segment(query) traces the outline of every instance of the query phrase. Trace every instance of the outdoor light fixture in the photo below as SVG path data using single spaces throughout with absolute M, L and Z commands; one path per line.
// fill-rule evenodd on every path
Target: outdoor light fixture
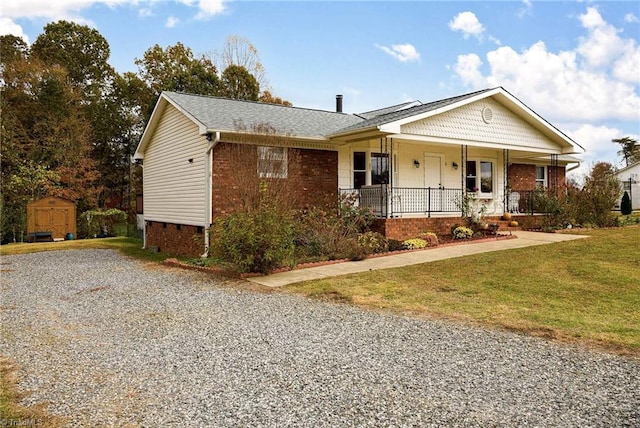
M 458 163 L 456 162 L 452 162 L 452 166 L 454 170 L 457 170 L 458 168 Z
M 419 168 L 420 166 L 420 162 L 418 160 L 414 159 L 413 162 L 415 168 Z

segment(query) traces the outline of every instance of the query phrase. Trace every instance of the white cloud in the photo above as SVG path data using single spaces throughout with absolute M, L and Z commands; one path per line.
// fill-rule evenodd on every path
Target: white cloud
M 455 72 L 463 81 L 465 85 L 474 87 L 475 88 L 481 88 L 486 86 L 486 80 L 482 75 L 480 69 L 482 62 L 479 56 L 472 53 L 473 54 L 461 55 L 458 56 L 456 65 L 454 67 Z
M 517 16 L 521 18 L 527 15 L 530 15 L 532 11 L 532 1 L 530 0 L 523 0 L 522 2 L 523 4 L 523 8 L 518 11 Z
M 606 126 L 601 126 L 590 124 L 584 124 L 576 126 L 564 128 L 566 133 L 570 137 L 584 148 L 586 153 L 583 156 L 585 163 L 598 160 L 607 161 L 615 164 L 619 163 L 617 156 L 620 146 L 612 142 L 613 139 L 619 138 L 624 134 L 619 129 Z
M 453 69 L 463 83 L 476 89 L 498 86 L 504 86 L 542 116 L 551 118 L 555 121 L 596 121 L 610 119 L 640 121 L 640 96 L 635 85 L 640 79 L 637 72 L 640 68 L 640 52 L 634 40 L 620 38 L 616 29 L 604 21 L 596 9 L 589 7 L 586 13 L 579 17 L 587 33 L 573 50 L 550 52 L 544 42 L 540 41 L 519 52 L 508 46 L 500 47 L 486 54 L 486 65 L 477 54 L 460 55 Z
M 30 43 L 28 36 L 24 32 L 21 26 L 13 21 L 12 19 L 5 17 L 0 17 L 0 35 L 13 35 L 21 38 L 28 44 Z
M 83 17 L 82 12 L 98 3 L 112 8 L 131 5 L 139 6 L 139 16 L 143 17 L 148 16 L 152 13 L 151 6 L 159 0 L 21 0 L 17 1 L 2 2 L 2 16 L 14 20 L 22 18 L 30 19 L 37 18 L 44 18 L 48 20 L 58 20 L 63 19 L 79 23 L 92 25 L 91 21 Z M 177 0 L 188 7 L 196 7 L 198 11 L 194 18 L 201 19 L 207 19 L 226 10 L 224 4 L 225 0 Z
M 484 31 L 485 30 L 483 26 L 479 21 L 474 13 L 469 11 L 464 11 L 455 16 L 453 20 L 449 22 L 449 28 L 453 31 L 458 31 L 462 32 L 464 38 L 466 39 L 473 36 L 479 39 L 481 38 Z
M 208 18 L 221 13 L 225 11 L 225 7 L 222 0 L 199 0 L 198 3 L 199 12 L 196 16 L 197 19 L 208 19 Z
M 407 62 L 418 61 L 420 58 L 420 54 L 413 45 L 409 44 L 404 44 L 392 45 L 391 48 L 383 46 L 376 44 L 375 46 L 388 54 L 402 62 Z
M 624 21 L 627 23 L 639 23 L 640 21 L 640 19 L 632 13 L 627 13 L 624 18 Z
M 619 57 L 624 48 L 625 43 L 618 35 L 618 30 L 614 27 L 604 21 L 597 9 L 593 7 L 589 7 L 586 13 L 579 17 L 582 24 L 588 31 L 587 37 L 583 37 L 577 50 L 587 61 L 590 66 L 597 67 L 601 67 L 610 63 L 614 58 Z
M 176 17 L 172 16 L 171 16 L 167 18 L 165 25 L 165 27 L 169 28 L 173 28 L 178 24 L 180 23 L 180 19 Z

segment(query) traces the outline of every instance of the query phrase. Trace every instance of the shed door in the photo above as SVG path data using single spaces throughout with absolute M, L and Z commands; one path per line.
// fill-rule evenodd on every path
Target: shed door
M 51 208 L 51 229 L 54 238 L 64 238 L 67 232 L 69 232 L 69 210 L 66 208 Z
M 35 208 L 35 231 L 39 232 L 44 231 L 51 231 L 53 238 L 64 238 L 67 232 L 69 232 L 69 208 Z
M 37 232 L 46 231 L 50 231 L 51 223 L 51 217 L 49 208 L 43 208 L 37 207 L 34 209 L 35 213 L 35 231 Z

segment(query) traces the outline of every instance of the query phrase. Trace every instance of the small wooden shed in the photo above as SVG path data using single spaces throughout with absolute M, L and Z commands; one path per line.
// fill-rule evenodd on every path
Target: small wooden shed
M 74 203 L 60 198 L 52 197 L 46 197 L 32 202 L 27 205 L 27 238 L 32 241 L 43 240 L 64 239 L 70 233 L 76 238 L 76 207 Z

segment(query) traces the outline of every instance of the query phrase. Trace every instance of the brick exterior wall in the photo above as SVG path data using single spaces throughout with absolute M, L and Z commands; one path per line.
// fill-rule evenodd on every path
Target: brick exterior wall
M 536 187 L 536 176 L 535 165 L 529 164 L 511 164 L 508 168 L 508 184 L 512 190 L 534 190 Z M 562 188 L 566 183 L 566 172 L 564 166 L 547 166 L 547 187 L 553 189 L 556 185 L 556 175 L 557 177 L 557 187 Z
M 518 190 L 531 190 L 535 189 L 536 181 L 536 176 L 535 165 L 527 164 L 512 164 L 508 166 L 508 185 L 511 189 Z
M 204 252 L 204 234 L 202 229 L 195 226 L 150 221 L 146 223 L 146 242 L 147 248 L 154 245 L 160 251 L 170 254 L 198 257 Z
M 548 173 L 548 188 L 552 189 L 556 187 L 556 183 L 558 189 L 563 188 L 566 184 L 566 168 L 562 166 L 558 166 L 554 167 L 549 165 L 547 175 Z M 556 181 L 556 175 L 557 177 L 557 184 Z
M 465 225 L 465 219 L 458 217 L 448 217 L 446 218 L 403 218 L 381 219 L 375 219 L 371 227 L 372 230 L 380 233 L 389 239 L 403 240 L 416 237 L 419 234 L 425 232 L 434 232 L 440 235 L 449 235 L 452 225 Z
M 243 198 L 248 198 L 259 189 L 261 181 L 271 181 L 273 186 L 278 187 L 281 194 L 285 196 L 286 203 L 294 207 L 323 204 L 329 201 L 335 201 L 338 187 L 338 153 L 332 151 L 288 148 L 288 171 L 287 178 L 277 178 L 266 180 L 258 178 L 257 165 L 257 147 L 252 145 L 242 145 L 221 142 L 214 148 L 212 201 L 214 218 L 227 215 L 240 209 L 243 204 Z

